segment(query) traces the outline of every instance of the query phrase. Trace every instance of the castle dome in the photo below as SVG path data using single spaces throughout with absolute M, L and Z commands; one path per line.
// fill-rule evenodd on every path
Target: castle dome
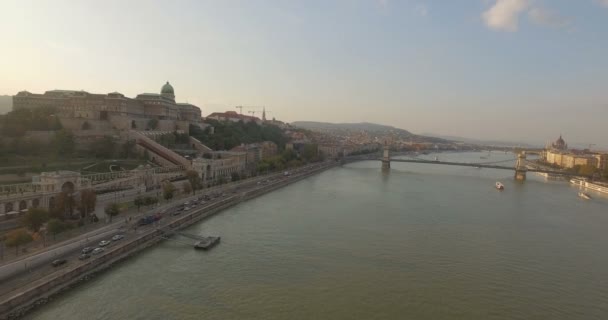
M 163 85 L 161 89 L 161 94 L 169 94 L 174 95 L 174 89 L 167 80 L 166 84 Z

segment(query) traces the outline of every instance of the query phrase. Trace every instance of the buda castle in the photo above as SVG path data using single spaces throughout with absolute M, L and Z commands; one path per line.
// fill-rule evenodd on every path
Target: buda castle
M 116 92 L 105 94 L 97 94 L 84 91 L 62 90 L 55 90 L 47 91 L 43 94 L 35 94 L 23 90 L 13 97 L 13 109 L 48 107 L 55 109 L 63 127 L 73 130 L 88 128 L 100 130 L 128 130 L 132 129 L 141 130 L 151 129 L 166 130 L 181 130 L 188 131 L 189 124 L 201 123 L 201 110 L 192 104 L 175 102 L 175 95 L 173 87 L 168 82 L 161 87 L 160 94 L 154 93 L 142 93 L 133 98 L 129 98 L 120 93 Z M 156 119 L 156 128 L 148 128 L 151 119 Z

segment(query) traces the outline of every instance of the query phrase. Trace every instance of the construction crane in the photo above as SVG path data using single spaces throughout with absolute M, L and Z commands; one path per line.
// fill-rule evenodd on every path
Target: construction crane
M 253 115 L 251 116 L 255 116 L 255 113 L 258 111 L 254 110 L 251 110 L 247 112 Z
M 237 106 L 234 108 L 239 109 L 240 109 L 240 114 L 242 114 L 243 106 Z

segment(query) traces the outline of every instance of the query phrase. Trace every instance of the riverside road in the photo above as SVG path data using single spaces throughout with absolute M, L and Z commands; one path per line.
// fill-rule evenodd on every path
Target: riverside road
M 174 221 L 192 212 L 204 212 L 218 203 L 233 198 L 236 202 L 244 194 L 268 187 L 289 179 L 296 179 L 301 176 L 307 175 L 312 172 L 333 166 L 332 162 L 308 165 L 290 171 L 290 175 L 286 176 L 281 172 L 244 180 L 218 188 L 208 189 L 190 197 L 179 199 L 148 211 L 144 214 L 161 213 L 162 219 L 156 224 L 137 227 L 137 221 L 107 230 L 97 230 L 97 234 L 87 234 L 85 238 L 79 237 L 63 245 L 55 247 L 50 250 L 40 253 L 23 260 L 10 263 L 0 267 L 0 280 L 2 284 L 0 288 L 0 301 L 5 301 L 25 290 L 28 285 L 32 285 L 45 279 L 80 265 L 102 257 L 104 253 L 92 256 L 87 261 L 79 261 L 80 250 L 85 247 L 97 247 L 99 240 L 109 240 L 114 234 L 121 234 L 126 237 L 121 240 L 111 242 L 106 249 L 120 246 L 139 236 L 155 232 L 157 228 L 162 228 L 169 225 Z M 190 202 L 200 200 L 198 207 L 192 208 L 190 212 L 177 214 L 180 206 L 186 202 Z M 51 266 L 50 262 L 59 258 L 68 260 L 63 266 L 55 267 Z M 209 201 L 202 200 L 206 195 Z

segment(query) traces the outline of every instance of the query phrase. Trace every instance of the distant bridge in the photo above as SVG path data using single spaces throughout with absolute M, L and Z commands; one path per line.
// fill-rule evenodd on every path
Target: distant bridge
M 468 167 L 485 168 L 516 171 L 519 170 L 513 166 L 505 166 L 489 164 L 479 163 L 469 163 L 442 161 L 438 161 L 418 159 L 390 159 L 391 162 L 417 163 L 428 164 L 442 165 L 459 166 Z M 528 167 L 523 170 L 530 172 L 535 172 L 551 174 L 558 175 L 573 176 L 573 174 L 563 171 L 547 170 L 539 168 L 532 168 Z M 382 157 L 374 159 L 375 160 L 383 161 Z M 516 159 L 511 159 L 509 160 L 502 161 L 500 162 L 513 161 Z

